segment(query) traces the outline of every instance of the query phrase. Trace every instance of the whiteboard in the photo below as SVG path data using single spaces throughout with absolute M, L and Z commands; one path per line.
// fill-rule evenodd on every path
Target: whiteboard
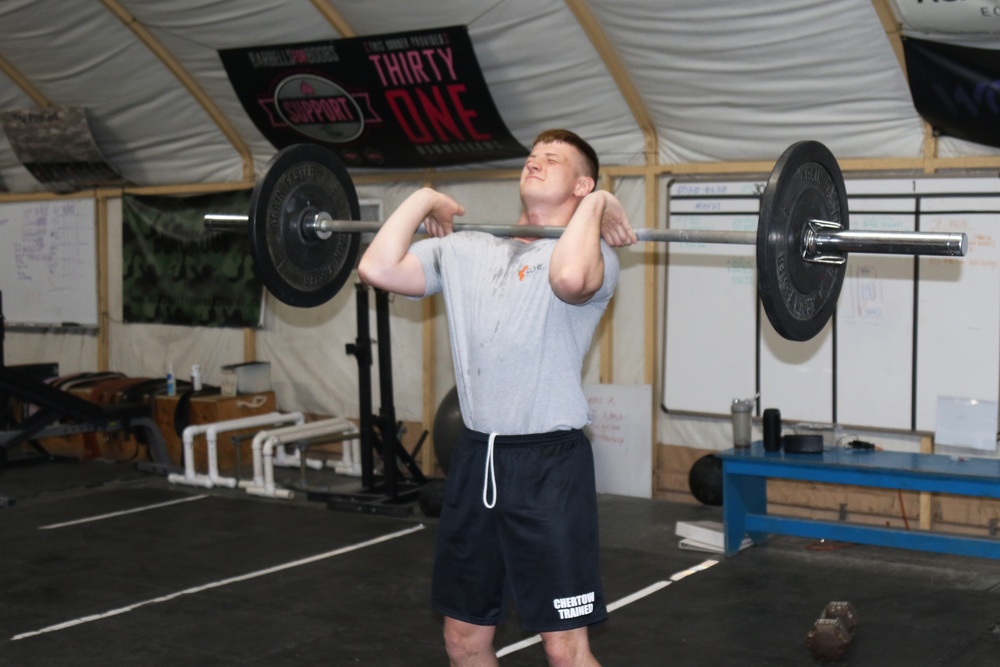
M 671 243 L 667 245 L 668 269 L 666 288 L 665 359 L 663 409 L 689 412 L 728 413 L 733 399 L 745 399 L 757 393 L 756 370 L 756 274 L 754 246 L 689 243 Z M 709 192 L 697 185 L 673 184 L 670 228 L 734 231 L 752 231 L 756 229 L 759 201 L 754 184 L 716 184 Z M 711 199 L 685 200 L 685 195 L 698 196 L 711 195 Z
M 652 498 L 652 389 L 650 385 L 585 384 L 583 388 L 593 420 L 584 430 L 591 441 L 594 455 L 596 488 L 598 492 L 644 498 Z
M 1000 180 L 980 178 L 846 180 L 852 229 L 966 232 L 971 244 L 966 258 L 939 258 L 851 253 L 834 319 L 812 340 L 799 343 L 780 338 L 757 306 L 746 308 L 743 291 L 726 278 L 733 249 L 744 248 L 752 263 L 755 248 L 712 244 L 694 251 L 685 244 L 669 244 L 667 263 L 663 389 L 664 409 L 727 416 L 732 398 L 752 396 L 751 382 L 760 393 L 759 411 L 770 406 L 780 409 L 784 420 L 834 422 L 851 426 L 934 432 L 937 397 L 949 396 L 996 402 L 1000 393 Z M 669 189 L 670 227 L 698 227 L 739 230 L 756 228 L 756 213 L 750 228 L 744 211 L 764 184 L 757 182 L 700 182 L 691 184 L 673 183 Z
M 919 340 L 917 362 L 916 428 L 933 432 L 936 423 L 938 398 L 944 396 L 991 401 L 997 401 L 1000 387 L 995 371 L 1000 365 L 1000 267 L 1000 214 L 960 213 L 931 214 L 921 217 L 921 229 L 928 231 L 963 231 L 969 235 L 969 250 L 965 259 L 920 257 L 918 313 Z M 1000 199 L 994 202 L 1000 211 Z
M 93 199 L 61 200 L 0 204 L 0 288 L 2 292 L 4 317 L 9 324 L 77 325 L 94 326 L 98 325 L 97 300 L 97 261 L 95 223 L 95 203 Z
M 780 336 L 762 312 L 762 330 L 760 350 L 760 405 L 762 409 L 779 408 L 783 421 L 829 423 L 833 421 L 833 360 L 832 323 L 828 323 L 818 335 L 807 341 L 790 341 Z
M 836 405 L 838 422 L 850 425 L 902 430 L 910 430 L 912 426 L 915 259 L 911 256 L 854 254 L 849 257 L 844 285 L 837 306 L 838 363 Z M 857 207 L 874 212 L 882 203 L 852 200 L 850 223 L 852 230 L 915 231 L 914 200 L 909 201 L 910 212 L 883 213 L 879 212 L 856 213 Z

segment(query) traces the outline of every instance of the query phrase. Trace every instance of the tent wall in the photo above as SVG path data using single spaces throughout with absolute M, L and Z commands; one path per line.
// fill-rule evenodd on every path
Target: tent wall
M 271 362 L 273 384 L 281 409 L 358 417 L 357 363 L 344 349 L 356 338 L 355 280 L 350 280 L 330 302 L 313 309 L 291 308 L 266 295 L 264 324 L 250 339 L 253 349 L 246 349 L 247 336 L 242 330 L 124 323 L 122 319 L 121 270 L 121 199 L 107 198 L 108 282 L 100 288 L 108 294 L 107 368 L 130 375 L 159 377 L 170 363 L 181 380 L 193 363 L 201 364 L 205 381 L 212 385 L 221 382 L 221 366 L 251 359 Z M 654 441 L 664 445 L 682 445 L 711 450 L 731 446 L 728 420 L 662 414 L 660 403 L 664 279 L 663 247 L 643 244 L 618 250 L 622 268 L 619 286 L 607 316 L 584 363 L 584 383 L 651 384 L 654 388 Z M 454 383 L 445 317 L 439 297 L 422 301 L 393 296 L 390 309 L 395 402 L 400 419 L 424 423 L 429 429 L 435 408 Z M 63 373 L 98 369 L 99 339 L 94 333 L 9 332 L 6 341 L 7 364 L 57 361 Z M 436 186 L 466 204 L 468 221 L 511 225 L 518 215 L 517 182 L 508 178 L 485 181 L 443 182 Z M 647 185 L 644 177 L 613 178 L 613 187 L 636 227 L 663 226 L 667 218 L 662 198 L 655 220 L 646 220 Z M 413 181 L 360 184 L 359 198 L 382 201 L 385 211 L 392 211 L 411 192 L 423 184 Z M 919 437 L 878 435 L 888 446 L 918 451 Z M 665 192 L 666 180 L 656 181 L 657 193 Z M 651 298 L 654 312 L 646 312 Z M 654 328 L 645 325 L 651 315 Z M 377 365 L 372 369 L 377 384 Z

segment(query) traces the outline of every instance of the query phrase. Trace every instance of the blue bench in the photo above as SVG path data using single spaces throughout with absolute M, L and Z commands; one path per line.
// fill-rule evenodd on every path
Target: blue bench
M 746 533 L 757 543 L 764 541 L 770 533 L 977 557 L 1000 558 L 1000 539 L 948 534 L 926 531 L 852 524 L 844 522 L 802 519 L 767 514 L 767 482 L 769 478 L 962 495 L 976 497 L 1000 498 L 1000 459 L 961 459 L 944 455 L 906 453 L 848 449 L 833 449 L 813 454 L 765 452 L 758 440 L 747 450 L 730 449 L 717 454 L 722 461 L 723 505 L 726 556 L 737 554 L 742 539 Z

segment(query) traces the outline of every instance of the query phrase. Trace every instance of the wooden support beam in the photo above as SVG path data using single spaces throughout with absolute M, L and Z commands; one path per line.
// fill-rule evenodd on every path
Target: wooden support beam
M 342 37 L 346 38 L 357 37 L 356 33 L 338 11 L 331 6 L 327 0 L 310 0 L 313 5 L 326 19 Z
M 256 340 L 256 330 L 252 328 L 248 327 L 243 329 L 244 337 L 244 342 L 243 346 L 244 352 L 244 362 L 249 363 L 257 361 Z
M 210 117 L 240 155 L 243 161 L 243 179 L 253 181 L 255 174 L 253 157 L 249 147 L 230 120 L 173 55 L 155 38 L 151 32 L 132 15 L 116 0 L 101 0 L 104 5 L 121 20 L 124 25 L 151 51 L 188 91 Z
M 656 381 L 660 373 L 658 361 L 659 338 L 657 334 L 657 324 L 662 302 L 658 289 L 660 276 L 664 274 L 659 263 L 666 249 L 655 243 L 647 243 L 643 249 L 645 270 L 644 311 L 644 372 L 643 383 L 651 386 L 652 403 L 649 407 L 652 412 L 651 465 L 652 470 L 651 489 L 655 492 L 658 487 L 659 456 L 663 450 L 659 445 L 659 407 L 661 403 L 661 383 Z M 659 204 L 658 176 L 648 172 L 644 177 L 645 205 L 645 218 L 643 227 L 658 228 Z
M 0 54 L 0 70 L 18 86 L 38 107 L 45 108 L 52 106 L 50 102 L 23 74 Z
M 605 64 L 629 108 L 645 139 L 645 157 L 647 166 L 658 163 L 658 140 L 655 125 L 651 115 L 630 74 L 585 0 L 565 0 L 568 7 L 571 10 Z
M 905 54 L 902 42 L 901 26 L 888 0 L 872 0 L 875 9 L 883 26 L 888 40 L 895 54 L 904 77 L 908 82 L 908 72 L 905 59 Z M 930 124 L 924 121 L 924 141 L 923 145 L 924 163 L 923 169 L 925 173 L 934 173 L 934 161 L 937 155 L 937 138 Z
M 110 364 L 110 341 L 109 288 L 110 284 L 109 265 L 108 205 L 106 199 L 97 197 L 94 202 L 95 208 L 96 231 L 98 259 L 97 276 L 98 316 L 97 350 L 96 371 L 108 371 Z
M 645 306 L 644 310 L 645 320 L 644 324 L 645 334 L 645 365 L 643 383 L 654 385 L 654 402 L 658 403 L 655 381 L 657 370 L 655 362 L 658 345 L 656 314 L 660 311 L 661 300 L 658 291 L 659 262 L 665 249 L 658 247 L 662 244 L 648 243 L 644 245 L 645 259 L 644 263 L 646 272 L 645 283 Z M 658 221 L 659 209 L 659 190 L 656 177 L 648 174 L 645 179 L 645 216 L 644 227 L 653 228 L 659 227 Z
M 919 492 L 919 528 L 922 530 L 933 530 L 933 502 L 934 494 L 929 492 Z M 934 453 L 934 447 L 933 438 L 925 435 L 921 437 L 920 446 L 920 453 L 925 454 L 930 454 Z

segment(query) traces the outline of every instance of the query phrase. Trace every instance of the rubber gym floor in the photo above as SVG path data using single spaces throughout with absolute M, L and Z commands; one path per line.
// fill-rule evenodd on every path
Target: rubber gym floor
M 441 641 L 442 620 L 428 609 L 430 575 L 436 520 L 423 516 L 418 507 L 405 519 L 328 509 L 322 501 L 257 499 L 237 490 L 208 490 L 171 485 L 161 476 L 139 472 L 129 465 L 93 461 L 4 467 L 0 476 L 0 576 L 0 666 L 181 665 L 305 665 L 438 666 L 447 664 Z M 674 531 L 677 520 L 721 520 L 720 508 L 605 495 L 600 497 L 603 577 L 607 599 L 614 605 L 608 622 L 591 629 L 592 649 L 604 667 L 802 666 L 823 664 L 806 649 L 804 639 L 828 601 L 851 601 L 861 622 L 839 665 L 888 667 L 1000 665 L 1000 562 L 854 545 L 835 545 L 779 536 L 730 558 L 681 549 Z M 512 619 L 498 629 L 496 644 L 503 667 L 544 666 L 541 646 Z M 327 479 L 329 488 L 356 489 L 355 479 Z

